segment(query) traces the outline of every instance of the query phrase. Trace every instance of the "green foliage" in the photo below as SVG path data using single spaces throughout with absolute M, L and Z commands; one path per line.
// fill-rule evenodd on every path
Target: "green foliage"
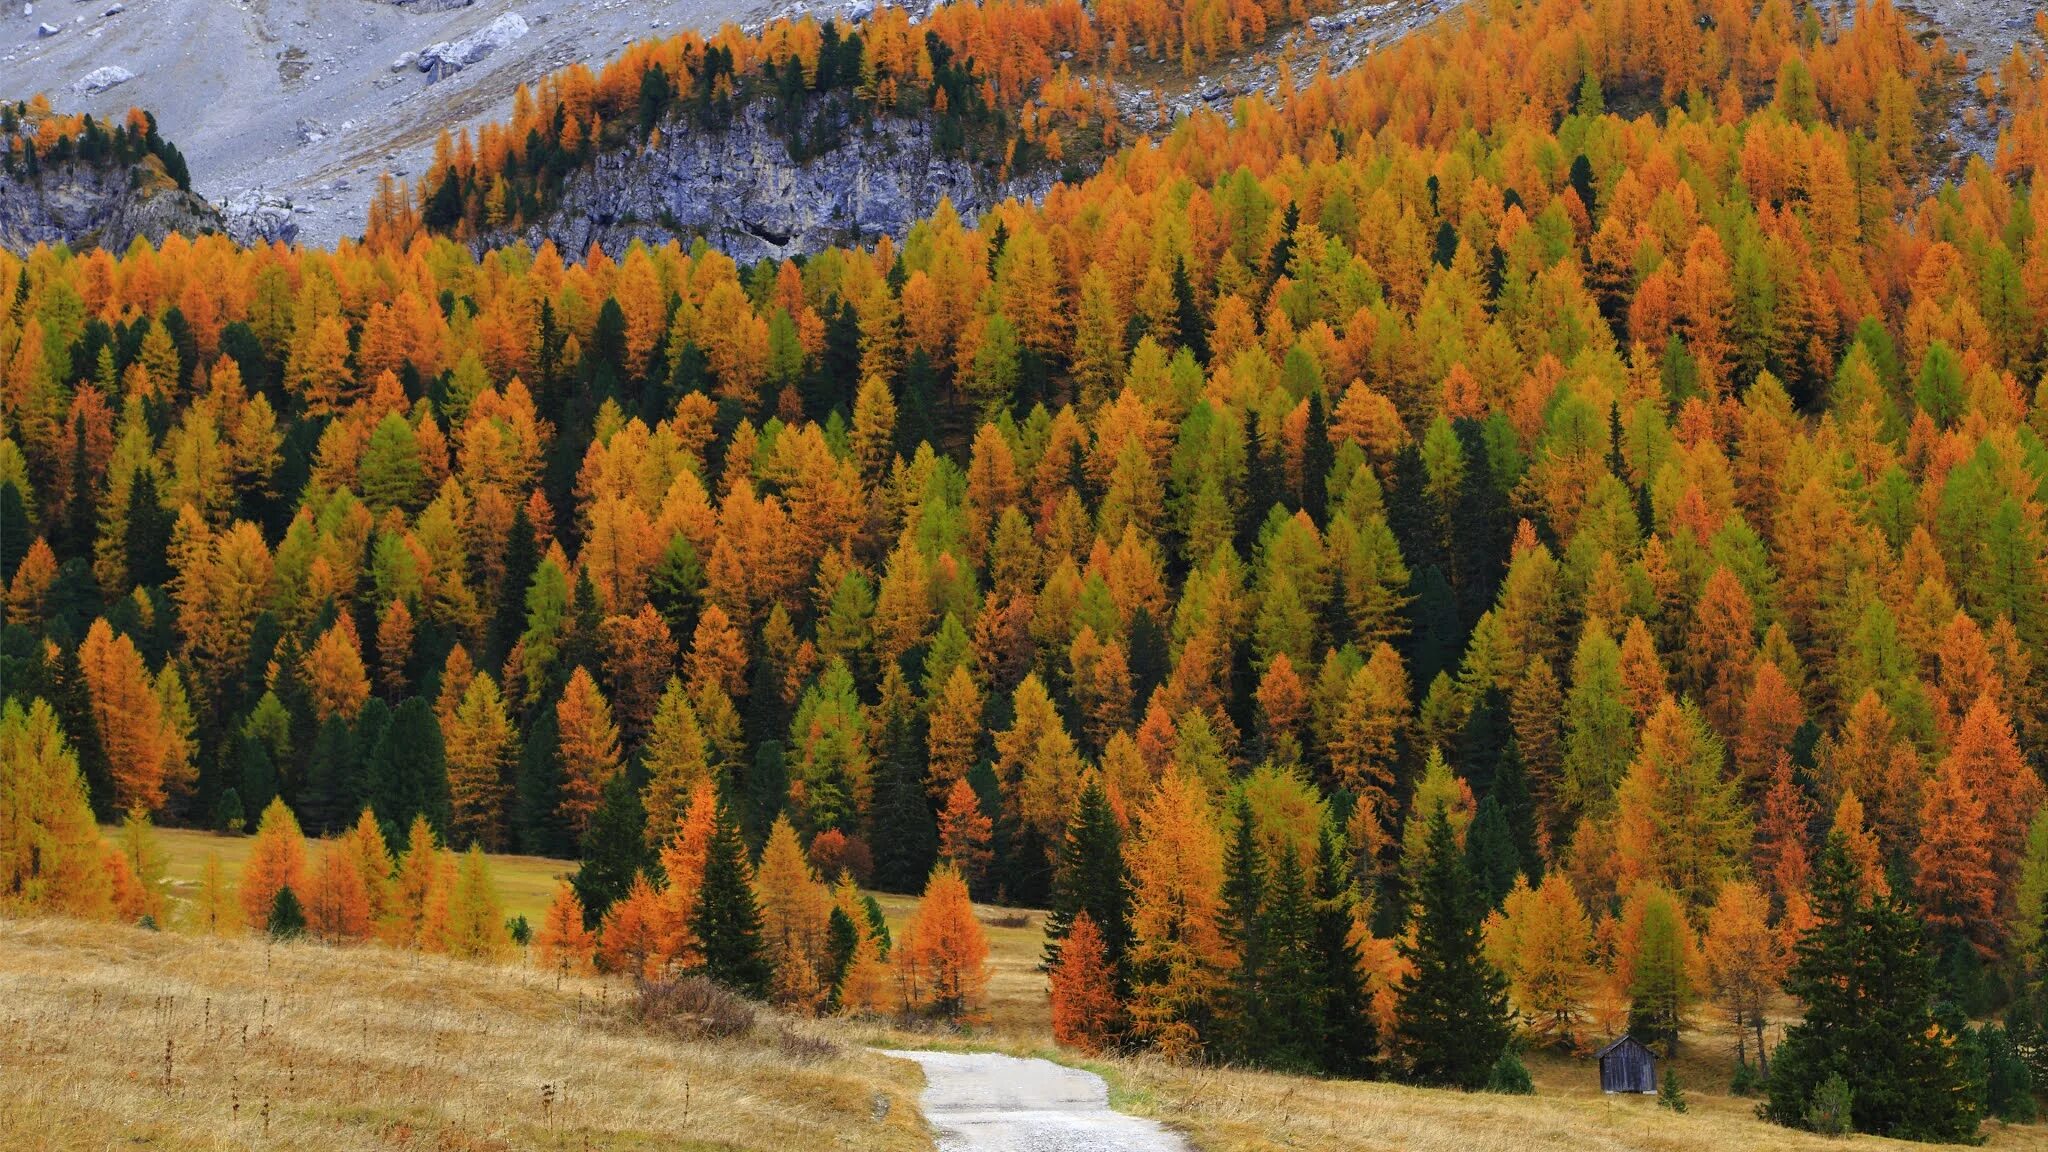
M 1416 881 L 1414 899 L 1420 912 L 1414 941 L 1401 943 L 1401 952 L 1415 968 L 1401 983 L 1396 1029 L 1400 1049 L 1407 1055 L 1406 1077 L 1417 1084 L 1475 1089 L 1482 1088 L 1511 1036 L 1505 978 L 1481 954 L 1479 930 L 1484 909 L 1445 812 L 1440 806 L 1429 818 L 1424 864 Z
M 1493 1093 L 1509 1095 L 1534 1095 L 1535 1089 L 1527 1068 L 1517 1053 L 1511 1048 L 1504 1048 L 1488 1075 L 1486 1090 Z
M 745 845 L 729 807 L 721 803 L 707 854 L 698 910 L 692 924 L 702 953 L 701 975 L 751 998 L 766 997 L 771 973 L 760 937 L 760 914 L 750 879 Z
M 307 923 L 302 906 L 295 892 L 288 886 L 282 886 L 278 890 L 273 900 L 266 924 L 266 932 L 271 939 L 281 941 L 297 940 L 306 932 Z
M 1843 1137 L 1854 1131 L 1854 1094 L 1849 1082 L 1837 1072 L 1817 1086 L 1802 1118 L 1806 1127 L 1819 1134 L 1832 1137 Z
M 1956 1036 L 1932 1013 L 1936 982 L 1918 920 L 1891 895 L 1864 896 L 1840 832 L 1832 833 L 1814 871 L 1813 896 L 1814 927 L 1801 938 L 1786 989 L 1805 1003 L 1805 1018 L 1789 1030 L 1772 1063 L 1764 1116 L 1781 1124 L 1935 1141 L 1970 1140 L 1976 1133 L 1982 1088 L 1969 1082 Z
M 1687 1103 L 1675 1069 L 1667 1066 L 1661 1081 L 1657 1099 L 1658 1107 L 1681 1114 L 1687 1111 Z

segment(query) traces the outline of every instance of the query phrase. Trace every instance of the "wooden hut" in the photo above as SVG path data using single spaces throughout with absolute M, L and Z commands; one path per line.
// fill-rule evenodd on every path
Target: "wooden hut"
M 1654 1056 L 1647 1047 L 1626 1034 L 1597 1052 L 1602 1090 L 1607 1093 L 1629 1093 L 1656 1094 L 1658 1087 Z

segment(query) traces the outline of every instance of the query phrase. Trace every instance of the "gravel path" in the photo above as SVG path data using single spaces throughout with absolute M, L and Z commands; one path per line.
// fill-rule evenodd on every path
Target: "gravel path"
M 1155 1122 L 1122 1115 L 1109 1108 L 1106 1083 L 1097 1075 L 1042 1060 L 987 1054 L 898 1051 L 883 1054 L 919 1063 L 927 1079 L 920 1103 L 936 1133 L 939 1152 L 1189 1152 L 1186 1143 Z

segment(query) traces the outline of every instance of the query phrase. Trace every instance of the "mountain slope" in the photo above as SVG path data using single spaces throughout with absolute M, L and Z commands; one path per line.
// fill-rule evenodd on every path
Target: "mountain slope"
M 507 114 L 515 87 L 575 61 L 601 62 L 628 41 L 674 27 L 709 27 L 748 16 L 751 0 L 690 0 L 673 5 L 644 0 L 485 0 L 465 6 L 430 0 L 402 5 L 363 0 L 254 0 L 233 4 L 209 0 L 109 0 L 91 5 L 11 5 L 0 14 L 0 70 L 12 95 L 47 91 L 60 109 L 114 117 L 134 103 L 153 109 L 167 135 L 187 150 L 198 193 L 248 213 L 267 195 L 291 200 L 300 239 L 323 246 L 359 232 L 379 172 L 421 170 L 440 128 Z M 502 17 L 517 13 L 528 32 L 434 83 L 416 64 L 421 49 L 478 35 Z M 125 68 L 134 78 L 101 92 L 89 92 L 83 78 L 108 65 Z M 60 33 L 38 37 L 38 24 L 55 19 Z

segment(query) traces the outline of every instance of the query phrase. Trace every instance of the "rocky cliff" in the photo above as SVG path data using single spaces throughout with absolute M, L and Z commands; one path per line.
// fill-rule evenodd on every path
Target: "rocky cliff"
M 745 106 L 725 129 L 701 130 L 678 122 L 664 125 L 661 141 L 645 149 L 617 149 L 568 177 L 557 206 L 546 218 L 516 234 L 483 237 L 479 249 L 521 239 L 534 246 L 549 238 L 567 255 L 582 254 L 593 241 L 615 253 L 636 237 L 653 243 L 701 237 L 742 263 L 810 254 L 835 244 L 872 243 L 885 234 L 899 237 L 947 197 L 966 220 L 1011 197 L 1036 201 L 1056 182 L 1055 173 L 1039 172 L 1001 181 L 991 169 L 935 147 L 931 123 L 915 118 L 839 119 L 826 126 L 836 143 L 799 158 L 770 124 L 766 101 Z
M 76 248 L 96 246 L 113 250 L 125 249 L 139 236 L 158 243 L 174 231 L 189 234 L 226 230 L 222 214 L 207 201 L 160 178 L 127 166 L 70 162 L 46 165 L 34 175 L 11 174 L 0 168 L 0 247 L 22 252 L 39 243 L 64 243 Z

